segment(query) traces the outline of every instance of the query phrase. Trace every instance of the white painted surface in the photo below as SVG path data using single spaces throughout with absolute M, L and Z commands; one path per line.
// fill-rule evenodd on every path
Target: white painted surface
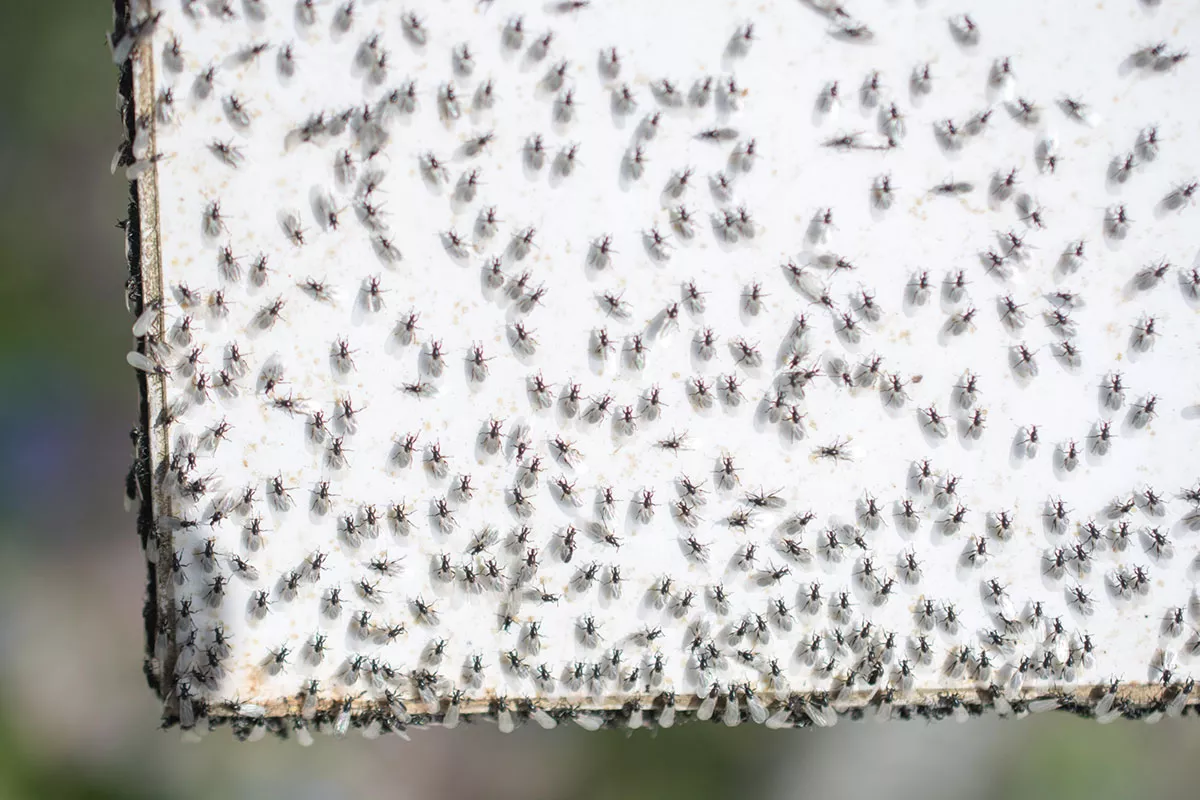
M 1185 4 L 1148 11 L 1129 1 L 1088 9 L 1031 2 L 937 5 L 858 3 L 853 10 L 878 33 L 873 44 L 837 42 L 818 13 L 800 3 L 602 3 L 577 15 L 553 15 L 527 3 L 525 48 L 506 51 L 501 32 L 518 5 L 428 4 L 420 9 L 430 40 L 418 49 L 401 33 L 397 6 L 363 2 L 349 34 L 330 34 L 334 4 L 318 4 L 316 27 L 298 28 L 291 3 L 277 2 L 265 22 L 188 20 L 170 3 L 155 41 L 155 82 L 176 88 L 179 124 L 156 130 L 162 249 L 166 282 L 225 291 L 233 311 L 224 323 L 196 314 L 196 339 L 215 373 L 225 344 L 237 339 L 254 365 L 238 398 L 213 397 L 189 410 L 184 427 L 195 434 L 225 417 L 233 426 L 228 442 L 201 458 L 197 474 L 216 474 L 229 492 L 282 473 L 297 507 L 281 514 L 260 501 L 267 546 L 248 553 L 237 521 L 181 539 L 186 550 L 213 534 L 222 553 L 243 553 L 261 572 L 261 586 L 234 579 L 223 606 L 198 615 L 201 631 L 221 620 L 235 641 L 221 695 L 264 702 L 295 695 L 311 676 L 337 694 L 362 691 L 335 677 L 350 654 L 382 659 L 407 673 L 431 638 L 450 640 L 442 675 L 457 682 L 463 660 L 478 652 L 488 665 L 483 689 L 516 698 L 536 690 L 499 666 L 520 635 L 497 631 L 498 593 L 469 594 L 435 581 L 430 564 L 444 551 L 461 568 L 472 533 L 491 523 L 504 538 L 519 523 L 504 504 L 515 461 L 476 454 L 480 427 L 491 417 L 526 426 L 546 468 L 529 522 L 542 561 L 533 584 L 562 596 L 556 605 L 525 600 L 517 617 L 541 620 L 545 646 L 529 664 L 592 663 L 621 646 L 627 670 L 655 652 L 624 640 L 645 626 L 662 626 L 668 689 L 695 692 L 687 667 L 687 622 L 704 618 L 731 664 L 716 679 L 759 684 L 761 670 L 735 665 L 724 627 L 780 598 L 794 608 L 808 582 L 855 593 L 855 618 L 909 638 L 920 598 L 954 603 L 964 619 L 959 636 L 933 631 L 934 664 L 919 669 L 918 687 L 941 690 L 976 685 L 940 672 L 947 651 L 993 626 L 980 591 L 990 577 L 1009 585 L 1015 614 L 1037 599 L 1073 633 L 1089 631 L 1098 648 L 1096 667 L 1078 672 L 1078 681 L 1147 680 L 1157 648 L 1181 654 L 1193 633 L 1160 637 L 1162 613 L 1193 598 L 1195 535 L 1177 521 L 1191 508 L 1176 493 L 1197 480 L 1197 313 L 1177 279 L 1196 262 L 1196 208 L 1164 213 L 1157 204 L 1178 182 L 1194 178 L 1198 110 L 1188 100 L 1193 60 L 1164 75 L 1122 66 L 1125 55 L 1158 38 L 1195 50 L 1199 20 Z M 860 559 L 829 562 L 816 554 L 821 530 L 851 520 L 864 492 L 890 506 L 905 495 L 909 464 L 927 456 L 940 472 L 958 475 L 968 522 L 952 537 L 933 529 L 946 512 L 929 502 L 919 531 L 903 535 L 890 519 L 868 537 L 876 564 L 895 576 L 897 554 L 911 546 L 923 561 L 925 578 L 876 608 L 854 578 Z M 421 100 L 414 116 L 390 121 L 380 196 L 402 262 L 383 265 L 333 175 L 335 153 L 355 140 L 285 146 L 288 134 L 313 113 L 373 104 L 412 78 Z M 753 413 L 777 373 L 772 361 L 796 313 L 812 323 L 811 358 L 883 356 L 884 369 L 919 379 L 902 411 L 886 409 L 879 393 L 816 378 L 802 402 L 807 438 L 793 444 Z M 1097 549 L 1089 576 L 1054 579 L 1043 573 L 1043 552 L 1075 540 L 1075 524 L 1093 518 L 1104 528 L 1107 502 L 1150 486 L 1168 499 L 1165 517 L 1131 514 L 1133 527 L 1170 530 L 1176 555 L 1156 560 L 1136 536 L 1124 554 Z M 788 285 L 781 263 L 805 264 L 819 249 L 848 256 L 857 267 L 829 281 L 840 306 L 860 287 L 873 291 L 885 314 L 858 346 L 845 346 L 831 317 Z M 525 381 L 539 372 L 558 391 L 572 379 L 591 397 L 610 392 L 619 408 L 658 384 L 668 408 L 629 437 L 531 407 Z M 288 392 L 331 418 L 344 395 L 362 409 L 357 433 L 346 436 L 350 467 L 332 472 L 306 437 L 304 420 L 271 407 L 252 389 L 254 373 L 273 355 L 285 366 Z M 671 229 L 662 191 L 673 172 L 690 165 L 699 181 L 684 201 L 701 217 L 744 203 L 759 224 L 754 239 L 720 243 L 706 221 L 690 242 L 671 232 L 672 258 L 655 262 L 642 244 L 643 231 Z M 470 472 L 477 496 L 454 510 L 459 529 L 446 535 L 426 524 L 429 505 L 450 488 L 421 469 L 388 467 L 393 441 L 411 431 L 449 455 L 452 476 Z M 999 98 L 987 86 L 994 58 L 1012 57 L 1016 93 L 1041 105 L 1041 124 L 1025 128 L 997 104 L 991 129 L 952 153 L 938 148 L 932 126 L 950 116 L 961 124 Z M 689 562 L 668 508 L 681 473 L 706 481 L 722 453 L 737 458 L 739 488 L 711 496 L 696 536 L 712 548 L 707 564 Z M 875 131 L 875 112 L 861 110 L 856 89 L 872 69 L 908 117 L 908 135 L 897 150 L 841 152 L 821 145 L 840 131 Z M 762 563 L 790 563 L 771 546 L 788 514 L 811 509 L 817 516 L 803 538 L 815 559 L 767 589 L 731 564 L 740 546 L 756 541 Z M 925 436 L 916 409 L 954 410 L 952 390 L 967 368 L 978 373 L 988 425 L 980 441 Z M 504 272 L 547 287 L 544 304 L 525 315 L 482 281 L 483 264 L 525 226 L 537 227 L 536 247 L 520 262 L 505 254 Z M 752 647 L 784 668 L 794 690 L 824 689 L 837 684 L 796 660 L 797 643 L 836 626 L 826 609 Z M 685 93 L 703 75 L 734 76 L 746 93 L 741 112 L 661 107 L 649 87 L 668 77 Z M 354 550 L 337 538 L 339 515 L 403 500 L 415 509 L 417 532 L 398 538 L 386 529 Z M 420 313 L 419 345 L 441 340 L 448 361 L 435 398 L 416 400 L 399 387 L 420 379 L 418 346 L 399 347 L 391 331 L 411 308 Z M 762 153 L 750 173 L 736 175 L 732 202 L 719 204 L 705 184 L 735 147 L 694 138 L 711 126 L 733 126 Z M 733 592 L 728 615 L 705 603 L 685 620 L 646 607 L 646 589 L 664 574 L 703 597 L 718 582 Z M 1086 303 L 1074 313 L 1083 365 L 1071 372 L 1052 357 L 1047 292 L 1077 291 Z M 962 565 L 963 546 L 998 508 L 1014 509 L 1018 531 L 978 569 Z M 991 202 L 986 188 L 993 171 L 1020 168 L 1021 188 L 1046 208 L 1046 229 L 1029 229 L 1011 202 Z M 1026 235 L 1033 254 L 1006 282 L 987 276 L 977 256 L 1009 228 Z M 1163 152 L 1119 185 L 1105 180 L 1108 166 L 1149 124 L 1158 124 Z M 641 332 L 651 348 L 640 373 L 614 353 L 602 368 L 588 358 L 590 331 L 604 325 L 620 344 Z M 1109 417 L 1119 436 L 1107 457 L 1084 455 L 1071 473 L 1054 468 L 1054 445 L 1074 438 L 1086 453 L 1093 422 Z M 686 397 L 688 379 L 742 378 L 743 404 L 697 413 Z M 596 486 L 616 488 L 620 550 L 594 542 L 585 531 Z M 439 232 L 472 233 L 478 211 L 496 205 L 501 234 L 460 260 L 447 256 Z M 704 315 L 680 311 L 680 331 L 652 337 L 646 329 L 689 279 L 707 294 Z M 554 94 L 537 87 L 549 67 L 565 57 L 580 110 L 569 126 L 553 122 Z M 228 242 L 245 269 L 263 252 L 274 269 L 265 288 L 218 279 L 218 248 Z M 592 562 L 619 567 L 627 585 L 620 599 L 568 587 L 577 568 Z M 620 166 L 645 114 L 664 112 L 641 180 L 628 180 Z M 368 606 L 379 623 L 405 622 L 408 635 L 382 648 L 347 633 L 351 613 Z M 381 555 L 405 559 L 403 576 L 383 579 L 384 603 L 365 606 L 352 587 Z M 284 602 L 275 584 L 316 549 L 331 553 L 324 576 Z M 720 524 L 756 489 L 779 492 L 787 508 L 757 514 L 748 534 Z M 379 33 L 391 66 L 381 86 L 350 68 L 367 33 Z M 1106 576 L 1140 564 L 1152 570 L 1149 594 L 1122 601 L 1106 593 Z M 338 231 L 320 229 L 310 208 L 313 189 L 329 189 L 345 211 Z M 981 43 L 964 49 L 952 40 L 945 17 L 967 9 L 980 26 Z M 1113 414 L 1098 399 L 1103 376 L 1119 368 L 1129 388 L 1125 408 Z M 903 292 L 916 269 L 928 269 L 936 290 L 925 308 L 904 308 Z M 1131 352 L 1130 332 L 1143 314 L 1155 315 L 1163 334 L 1148 354 Z M 507 343 L 505 326 L 520 320 L 537 333 L 538 354 L 519 360 Z M 996 299 L 1009 293 L 1031 316 L 1019 337 L 1001 327 Z M 1064 277 L 1053 268 L 1068 241 L 1086 238 L 1090 257 L 1078 273 Z M 465 106 L 457 124 L 439 121 L 437 89 L 452 77 Z M 342 380 L 329 368 L 329 347 L 342 335 L 355 347 L 356 372 Z M 1061 498 L 1072 511 L 1068 534 L 1048 535 L 1041 516 L 1048 498 Z M 1142 431 L 1127 425 L 1127 408 L 1148 392 L 1160 396 L 1158 416 Z M 1103 123 L 1090 128 L 1068 119 L 1054 103 L 1066 94 L 1088 102 Z M 1153 291 L 1131 289 L 1134 273 L 1163 257 L 1177 266 Z M 492 356 L 486 382 L 469 386 L 462 359 L 476 341 Z M 1020 341 L 1037 350 L 1038 376 L 1017 380 L 1006 357 Z M 811 217 L 829 206 L 837 224 L 825 249 L 804 242 Z M 1105 207 L 1123 202 L 1134 224 L 1121 242 L 1103 235 Z M 1054 175 L 1038 172 L 1034 146 L 1047 133 L 1057 137 L 1062 157 Z M 427 150 L 448 161 L 450 184 L 436 189 L 421 177 L 420 158 Z M 761 347 L 767 365 L 745 370 L 724 346 L 740 337 Z M 585 494 L 584 509 L 566 509 L 552 498 L 552 480 L 562 474 Z M 614 263 L 603 273 L 587 268 L 589 241 L 611 233 Z M 1035 422 L 1044 441 L 1035 459 L 1013 458 L 1014 435 Z M 554 535 L 572 522 L 582 530 L 571 565 L 551 553 Z M 731 33 L 751 20 L 758 38 L 743 59 L 722 55 Z M 837 120 L 813 112 L 821 89 L 836 79 L 845 98 Z M 962 304 L 939 301 L 942 278 L 961 268 L 971 281 Z M 171 32 L 181 38 L 187 69 L 177 77 L 164 69 L 160 53 Z M 329 516 L 309 514 L 310 488 L 327 478 L 338 498 Z M 220 104 L 233 91 L 247 103 L 253 122 L 245 132 L 231 125 Z M 721 337 L 716 357 L 705 363 L 692 355 L 693 332 L 708 326 Z M 651 488 L 660 507 L 649 525 L 626 516 L 633 496 Z M 890 211 L 870 207 L 871 180 L 888 172 L 897 190 Z M 319 668 L 304 663 L 303 642 L 318 630 L 329 635 L 330 655 Z M 201 234 L 202 213 L 219 199 L 229 233 L 209 242 Z M 358 306 L 360 286 L 379 275 L 387 307 L 373 315 Z M 269 332 L 254 330 L 253 315 L 278 295 L 287 302 L 280 322 Z M 554 461 L 547 442 L 561 433 L 583 454 L 574 470 Z M 616 44 L 624 59 L 619 80 L 604 80 L 596 65 L 601 48 Z M 530 134 L 543 135 L 549 157 L 540 173 L 525 166 L 522 151 Z M 957 338 L 943 331 L 951 312 L 977 306 L 977 328 Z M 483 184 L 470 204 L 452 200 L 459 175 L 477 166 Z M 340 585 L 348 607 L 336 623 L 319 614 L 322 592 Z M 451 48 L 469 42 L 478 65 L 470 78 L 452 75 Z M 854 460 L 836 465 L 813 457 L 814 447 L 848 439 Z M 275 601 L 266 620 L 248 619 L 245 606 L 255 588 L 269 588 Z M 236 171 L 212 157 L 211 140 L 235 141 L 246 160 Z M 493 112 L 466 111 L 479 81 L 492 78 L 497 93 Z M 277 215 L 293 209 L 308 231 L 303 248 L 287 241 Z M 639 105 L 627 119 L 612 111 L 611 90 L 627 81 Z M 296 286 L 311 277 L 335 287 L 336 303 L 316 304 Z M 285 642 L 295 653 L 286 672 L 269 677 L 259 664 Z M 932 93 L 914 98 L 907 85 L 914 65 L 931 62 Z M 768 297 L 756 318 L 741 311 L 743 288 L 759 280 Z M 579 142 L 579 168 L 569 177 L 554 175 L 554 154 Z M 1059 647 L 1025 632 L 1005 662 Z M 217 64 L 214 95 L 200 102 L 190 94 L 195 74 Z M 601 625 L 601 647 L 580 645 L 575 623 L 588 613 Z M 977 184 L 963 199 L 932 196 L 928 189 L 949 178 Z M 437 600 L 440 626 L 414 622 L 409 599 Z M 1086 619 L 1069 606 L 1067 590 L 1079 584 L 1092 594 L 1096 612 Z M 630 304 L 629 320 L 606 317 L 596 298 L 611 291 Z M 295 45 L 296 78 L 281 81 L 275 66 L 279 44 Z M 458 149 L 473 135 L 495 129 L 495 142 L 473 160 Z M 259 40 L 275 45 L 253 65 L 237 65 L 234 53 Z M 201 606 L 206 576 L 192 556 L 185 587 Z M 528 48 L 547 29 L 556 34 L 547 58 L 534 64 Z M 671 432 L 688 434 L 687 449 L 674 455 L 654 446 Z M 176 373 L 167 396 L 185 395 L 187 382 Z M 492 554 L 504 566 L 517 558 L 498 543 Z M 580 700 L 560 683 L 552 698 Z M 835 679 L 858 659 L 843 655 Z

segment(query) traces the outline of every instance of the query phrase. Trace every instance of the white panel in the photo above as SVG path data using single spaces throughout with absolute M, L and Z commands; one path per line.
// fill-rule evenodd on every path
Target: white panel
M 136 71 L 143 92 L 174 91 L 174 121 L 153 123 L 158 226 L 167 337 L 165 404 L 187 409 L 153 436 L 183 460 L 194 442 L 194 501 L 169 477 L 156 490 L 160 532 L 186 565 L 160 588 L 168 608 L 190 601 L 194 613 L 167 634 L 178 645 L 196 628 L 191 695 L 297 712 L 310 683 L 360 716 L 387 688 L 425 712 L 412 674 L 430 669 L 442 712 L 457 689 L 468 712 L 499 696 L 554 708 L 619 709 L 637 699 L 655 719 L 668 691 L 685 710 L 714 683 L 744 711 L 749 690 L 773 711 L 796 691 L 795 723 L 821 718 L 828 691 L 838 711 L 880 700 L 936 709 L 1066 693 L 1079 698 L 1119 677 L 1131 713 L 1180 697 L 1196 640 L 1195 551 L 1198 427 L 1196 222 L 1194 60 L 1169 58 L 1196 44 L 1197 14 L 1188 4 L 858 3 L 852 10 L 875 35 L 865 41 L 839 12 L 800 2 L 597 2 L 569 12 L 552 3 L 421 3 L 415 30 L 395 3 L 357 2 L 347 31 L 335 2 L 241 4 L 156 4 L 163 15 Z M 233 638 L 217 679 L 202 681 L 214 624 Z M 236 393 L 218 388 L 232 342 L 246 355 Z M 976 43 L 956 36 L 948 15 L 968 11 Z M 483 446 L 491 420 L 502 424 L 500 453 Z M 703 505 L 682 497 L 685 475 L 704 488 Z M 276 476 L 291 498 L 284 508 L 267 497 Z M 233 574 L 234 555 L 254 565 L 256 580 Z M 411 465 L 396 458 L 407 435 L 416 435 Z M 215 449 L 205 434 L 224 420 L 231 427 Z M 492 206 L 499 223 L 490 239 L 479 222 Z M 527 354 L 514 344 L 520 325 L 537 345 Z M 313 489 L 327 480 L 331 501 L 323 514 Z M 1125 390 L 1120 403 L 1103 388 L 1118 373 Z M 410 531 L 389 522 L 395 504 L 411 518 Z M 220 603 L 207 596 L 215 578 L 229 579 Z M 605 520 L 596 498 L 610 488 L 613 515 Z M 618 48 L 619 76 L 605 74 L 610 46 Z M 978 381 L 973 406 L 960 390 L 968 374 Z M 575 383 L 582 397 L 573 415 L 563 397 Z M 902 522 L 905 499 L 920 517 L 910 531 Z M 262 390 L 271 364 L 283 369 L 277 386 Z M 911 552 L 922 568 L 907 580 L 902 561 Z M 430 643 L 445 639 L 441 662 L 428 663 Z M 333 590 L 341 591 L 340 617 L 324 608 Z M 913 467 L 927 459 L 934 477 L 918 482 Z M 473 377 L 469 356 L 478 345 L 485 367 Z M 920 273 L 930 282 L 925 302 L 914 302 Z M 228 315 L 213 314 L 212 292 L 222 292 Z M 319 634 L 328 650 L 317 664 L 310 644 Z M 306 565 L 317 551 L 328 557 L 318 575 Z M 470 544 L 487 529 L 495 533 L 475 555 Z M 411 314 L 418 322 L 410 343 L 400 333 Z M 878 99 L 861 87 L 878 70 Z M 670 579 L 663 609 L 651 598 Z M 1165 38 L 1161 52 L 1130 55 Z M 180 284 L 202 299 L 189 309 Z M 889 204 L 874 190 L 888 176 Z M 369 611 L 365 637 L 352 621 Z M 1078 264 L 1063 254 L 1083 241 Z M 489 560 L 503 577 L 487 585 Z M 1015 169 L 1013 192 L 997 185 Z M 246 533 L 261 518 L 261 543 Z

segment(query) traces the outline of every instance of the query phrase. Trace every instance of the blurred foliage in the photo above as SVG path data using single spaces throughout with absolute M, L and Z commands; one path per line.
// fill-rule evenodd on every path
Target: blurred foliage
M 1026 723 L 1029 735 L 1014 741 L 1016 751 L 1009 767 L 999 772 L 993 790 L 995 798 L 1029 798 L 1044 797 L 1056 800 L 1098 800 L 1137 797 L 1172 797 L 1163 780 L 1165 772 L 1148 768 L 1156 759 L 1154 740 L 1167 733 L 1139 723 L 1122 722 L 1106 726 L 1061 715 L 1050 715 L 1032 725 Z M 1194 719 L 1183 724 L 1195 725 Z
M 617 731 L 603 731 L 587 738 L 588 759 L 581 764 L 573 788 L 563 796 L 573 800 L 662 800 L 666 798 L 749 797 L 761 796 L 760 779 L 770 771 L 774 750 L 766 742 L 781 739 L 765 729 L 747 726 L 735 732 L 713 724 L 686 724 L 653 736 L 642 733 L 632 735 Z
M 102 492 L 113 506 L 127 449 L 117 443 L 128 423 L 112 425 L 117 413 L 132 421 L 136 385 L 127 370 L 118 368 L 131 341 L 122 298 L 125 269 L 122 233 L 113 226 L 126 212 L 127 183 L 108 174 L 109 161 L 123 135 L 115 106 L 116 74 L 105 39 L 113 15 L 106 0 L 32 0 L 5 4 L 5 46 L 0 48 L 0 69 L 12 79 L 0 81 L 0 201 L 0 391 L 0 520 L 29 528 L 31 516 L 52 508 L 45 534 L 68 538 L 77 520 L 63 517 L 94 515 Z M 80 493 L 77 505 L 55 503 L 67 484 Z M 89 477 L 104 470 L 111 476 L 108 487 Z
M 0 705 L 0 800 L 145 800 L 168 796 L 138 780 L 136 775 L 123 773 L 103 774 L 76 766 L 68 771 L 31 749 L 29 738 L 12 726 L 12 719 L 4 713 L 4 707 Z
M 111 7 L 103 0 L 38 0 L 5 4 L 5 46 L 0 49 L 0 71 L 11 78 L 0 82 L 0 184 L 7 190 L 0 194 L 0 296 L 6 312 L 0 316 L 0 362 L 5 365 L 0 382 L 0 398 L 15 396 L 2 388 L 19 373 L 25 381 L 47 373 L 45 369 L 28 369 L 48 361 L 70 370 L 103 391 L 131 387 L 123 370 L 110 369 L 127 342 L 128 333 L 112 313 L 113 303 L 120 303 L 124 268 L 120 232 L 111 227 L 124 213 L 126 189 L 123 181 L 108 179 L 109 157 L 120 141 L 120 122 L 115 109 L 116 71 L 110 61 L 104 35 L 111 26 Z

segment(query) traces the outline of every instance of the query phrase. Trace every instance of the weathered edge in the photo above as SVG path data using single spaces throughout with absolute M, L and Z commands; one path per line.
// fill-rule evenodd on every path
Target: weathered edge
M 1178 684 L 1158 689 L 1141 683 L 1121 693 L 1102 718 L 1095 711 L 1104 689 L 1039 693 L 1005 701 L 1005 707 L 997 707 L 989 690 L 981 689 L 968 695 L 928 692 L 904 704 L 890 704 L 881 690 L 862 693 L 862 703 L 839 710 L 828 693 L 792 694 L 766 705 L 770 717 L 764 726 L 769 729 L 830 727 L 840 719 L 855 721 L 882 716 L 890 720 L 961 721 L 991 712 L 1017 719 L 1049 709 L 1107 722 L 1117 718 L 1156 722 L 1167 716 L 1200 716 L 1196 704 L 1178 705 L 1178 700 L 1191 694 Z M 588 730 L 656 729 L 683 724 L 757 725 L 746 702 L 728 715 L 726 701 L 714 703 L 702 714 L 700 701 L 693 696 L 677 705 L 672 693 L 640 696 L 614 708 L 593 710 L 573 707 L 541 708 L 529 700 L 493 700 L 474 712 L 463 711 L 451 725 L 496 722 L 505 730 L 533 722 L 543 727 L 575 721 Z M 412 731 L 447 725 L 448 713 L 409 713 L 403 704 L 365 703 L 354 709 L 354 696 L 338 702 L 324 702 L 317 708 L 278 715 L 250 713 L 250 707 L 204 709 L 196 711 L 196 729 L 213 730 L 228 726 L 237 740 L 255 740 L 269 733 L 284 740 L 295 736 L 302 744 L 310 743 L 312 732 L 342 736 L 355 729 L 369 739 L 388 733 L 406 737 Z M 664 710 L 675 709 L 667 725 Z
M 170 619 L 171 591 L 168 572 L 156 567 L 173 553 L 170 534 L 158 530 L 155 509 L 162 507 L 154 475 L 155 453 L 163 464 L 168 451 L 167 427 L 154 424 L 165 404 L 165 379 L 134 369 L 139 398 L 138 423 L 131 432 L 134 454 L 126 485 L 127 498 L 136 503 L 137 532 L 148 565 L 143 610 L 145 646 L 143 670 L 150 688 L 162 699 L 169 697 L 169 669 L 175 650 Z M 161 269 L 156 164 L 142 176 L 129 182 L 128 216 L 124 222 L 128 274 L 125 288 L 128 309 L 136 318 L 151 304 L 162 301 L 164 295 Z M 149 42 L 143 42 L 118 69 L 118 97 L 125 137 L 119 165 L 133 164 L 132 144 L 136 135 L 139 116 L 149 118 L 151 153 L 156 153 L 153 84 L 153 62 Z M 130 28 L 135 0 L 113 0 L 114 21 L 113 40 L 117 41 Z M 159 635 L 168 635 L 170 643 L 165 660 L 156 650 Z M 165 333 L 165 322 L 161 312 L 155 329 Z M 143 350 L 145 345 L 135 342 L 135 347 Z

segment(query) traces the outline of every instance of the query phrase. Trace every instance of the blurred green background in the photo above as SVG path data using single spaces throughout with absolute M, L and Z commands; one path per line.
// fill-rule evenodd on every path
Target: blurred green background
M 124 362 L 131 321 L 123 307 L 123 241 L 115 224 L 125 213 L 127 186 L 107 169 L 122 132 L 114 106 L 116 74 L 103 38 L 112 18 L 106 0 L 7 0 L 0 36 L 0 392 L 0 798 L 338 798 L 374 793 L 419 798 L 683 798 L 726 797 L 1053 798 L 1198 797 L 1200 729 L 1194 718 L 1149 725 L 1121 721 L 1107 727 L 1054 714 L 1017 722 L 842 724 L 831 730 L 775 732 L 747 727 L 688 726 L 655 735 L 522 730 L 505 738 L 490 726 L 418 734 L 413 741 L 320 740 L 309 750 L 273 741 L 238 746 L 224 732 L 194 746 L 181 743 L 178 733 L 158 731 L 158 704 L 142 680 L 141 612 L 143 577 L 133 518 L 122 511 L 121 490 L 137 403 L 135 382 Z

